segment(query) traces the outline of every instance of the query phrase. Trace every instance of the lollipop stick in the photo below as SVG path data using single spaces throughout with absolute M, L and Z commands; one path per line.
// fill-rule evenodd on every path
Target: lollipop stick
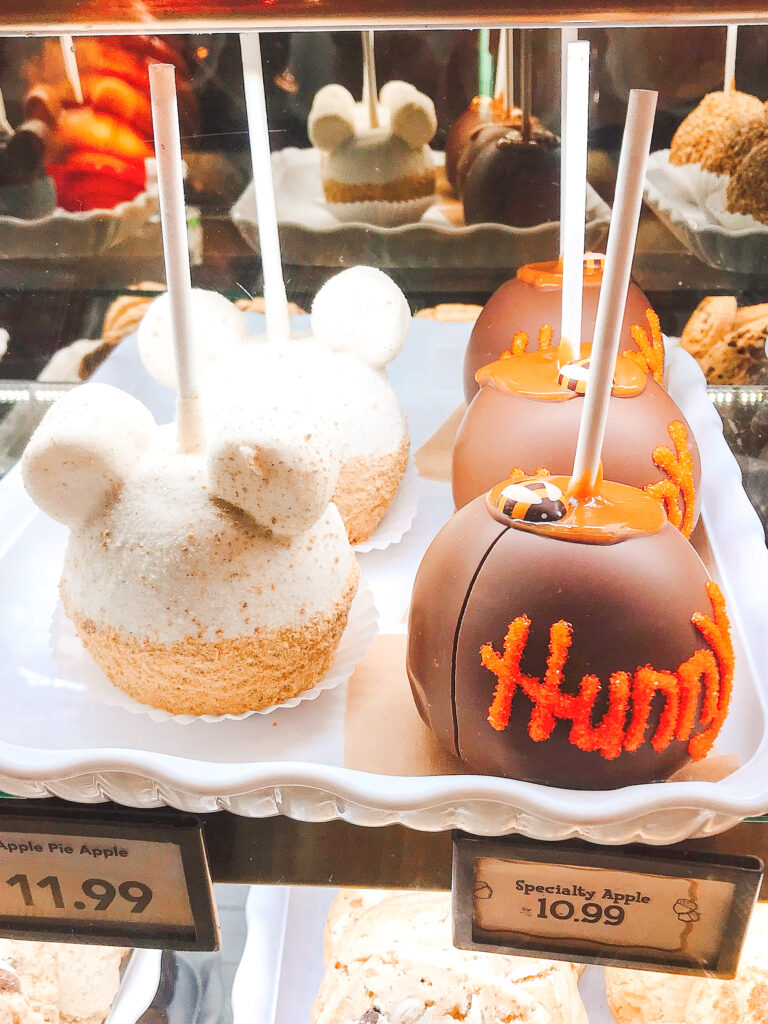
M 367 30 L 362 33 L 363 61 L 363 90 L 364 100 L 368 105 L 370 128 L 378 128 L 379 124 L 377 103 L 378 93 L 376 75 L 374 43 L 374 30 Z
M 179 125 L 175 84 L 175 67 L 171 64 L 150 64 L 149 75 L 165 267 L 170 304 L 172 337 L 177 379 L 177 441 L 180 452 L 197 452 L 204 448 L 204 429 L 197 387 L 196 363 L 192 332 L 191 285 Z
M 723 91 L 728 92 L 735 89 L 735 75 L 737 43 L 738 25 L 732 24 L 727 26 L 726 48 Z
M 478 95 L 480 102 L 480 108 L 483 113 L 487 111 L 491 94 L 492 60 L 489 47 L 489 29 L 483 28 L 479 30 L 478 43 Z
M 244 33 L 240 36 L 246 104 L 256 200 L 259 237 L 264 283 L 267 335 L 271 342 L 282 342 L 290 339 L 290 325 L 285 285 L 282 268 L 277 216 L 274 195 L 268 124 L 259 37 L 259 33 Z
M 505 114 L 509 116 L 514 108 L 515 96 L 514 80 L 515 62 L 515 47 L 516 43 L 513 29 L 510 28 L 502 31 L 505 37 L 505 75 L 504 108 Z
M 503 110 L 513 107 L 513 97 L 508 95 L 507 86 L 507 80 L 511 84 L 513 80 L 511 64 L 512 59 L 511 48 L 507 37 L 511 34 L 512 29 L 500 29 L 499 36 L 494 92 L 494 97 L 501 97 Z
M 82 106 L 84 100 L 76 57 L 73 37 L 67 33 L 60 36 L 60 42 L 66 76 L 72 87 L 76 102 Z
M 658 93 L 644 90 L 631 90 L 617 176 L 615 198 L 608 239 L 605 266 L 598 305 L 588 382 L 580 424 L 570 491 L 579 498 L 593 493 L 597 479 L 613 378 L 642 202 L 643 188 Z
M 561 191 L 560 228 L 561 234 L 559 251 L 561 255 L 564 251 L 563 228 L 565 214 L 565 182 L 563 177 L 566 158 L 567 134 L 566 130 L 567 118 L 567 56 L 569 43 L 578 41 L 578 29 L 571 27 L 561 28 L 561 112 L 560 123 L 561 145 Z
M 583 272 L 586 196 L 587 142 L 589 95 L 589 66 L 590 44 L 585 41 L 570 43 L 567 55 L 567 118 L 563 132 L 564 148 L 561 188 L 564 197 L 561 227 L 561 240 L 563 256 L 563 279 L 559 360 L 561 365 L 580 358 L 583 285 Z
M 519 80 L 519 95 L 522 114 L 522 136 L 524 142 L 529 142 L 531 135 L 532 96 L 532 43 L 531 30 L 523 28 L 520 33 Z

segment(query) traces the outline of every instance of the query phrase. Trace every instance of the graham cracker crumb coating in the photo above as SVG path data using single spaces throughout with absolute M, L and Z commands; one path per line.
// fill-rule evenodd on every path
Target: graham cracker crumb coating
M 113 629 L 104 628 L 80 616 L 70 607 L 63 582 L 60 588 L 63 606 L 88 652 L 114 685 L 141 703 L 177 714 L 236 714 L 260 710 L 294 697 L 315 685 L 331 665 L 347 622 L 350 607 L 358 586 L 359 568 L 356 561 L 341 596 L 329 613 L 316 614 L 301 626 L 286 626 L 278 630 L 258 629 L 253 635 L 209 642 L 193 637 L 171 644 L 146 642 Z
M 431 167 L 422 174 L 407 175 L 382 183 L 349 183 L 328 179 L 323 179 L 323 188 L 326 201 L 330 203 L 363 202 L 368 201 L 385 201 L 392 202 L 405 201 L 432 195 L 435 190 L 435 171 Z
M 359 457 L 347 460 L 343 463 L 333 498 L 344 522 L 350 543 L 354 544 L 366 541 L 371 537 L 393 499 L 403 477 L 407 465 L 409 449 L 409 440 L 406 432 L 399 446 L 394 452 L 373 458 Z
M 704 169 L 720 175 L 730 175 L 735 173 L 742 160 L 747 157 L 754 147 L 768 138 L 768 117 L 763 115 L 745 123 L 739 123 L 729 126 L 718 141 L 713 143 L 702 164 Z
M 768 139 L 755 146 L 740 164 L 728 183 L 726 195 L 726 207 L 729 212 L 736 213 L 749 214 L 762 223 L 768 223 Z
M 764 115 L 764 108 L 760 100 L 752 95 L 733 90 L 729 92 L 714 92 L 706 95 L 695 109 L 684 120 L 678 128 L 671 142 L 669 160 L 673 165 L 700 164 L 706 159 L 711 147 L 720 145 L 723 134 L 727 128 L 734 124 L 742 124 Z

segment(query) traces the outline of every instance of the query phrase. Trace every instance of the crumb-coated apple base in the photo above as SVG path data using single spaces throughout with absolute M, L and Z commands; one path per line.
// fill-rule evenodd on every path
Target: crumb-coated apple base
M 323 189 L 326 201 L 330 203 L 339 203 L 377 201 L 399 202 L 431 195 L 435 192 L 435 170 L 430 168 L 422 174 L 404 175 L 385 182 L 343 182 L 331 179 L 323 179 Z
M 341 596 L 331 611 L 314 616 L 301 627 L 287 626 L 279 630 L 261 630 L 248 637 L 226 638 L 212 642 L 193 637 L 171 644 L 153 643 L 101 626 L 77 614 L 68 600 L 64 584 L 60 588 L 63 606 L 90 655 L 114 685 L 141 703 L 177 714 L 203 715 L 236 714 L 264 709 L 296 696 L 315 685 L 329 668 L 335 656 L 358 585 L 359 569 L 356 562 Z
M 397 448 L 393 452 L 371 458 L 357 457 L 347 460 L 343 464 L 333 496 L 333 500 L 340 512 L 351 544 L 361 543 L 370 539 L 393 499 L 402 480 L 407 466 L 409 450 L 409 439 L 406 432 Z

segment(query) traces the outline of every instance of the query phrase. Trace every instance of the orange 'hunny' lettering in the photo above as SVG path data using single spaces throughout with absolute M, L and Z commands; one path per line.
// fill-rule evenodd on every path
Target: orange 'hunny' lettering
M 558 719 L 571 721 L 570 742 L 583 751 L 594 751 L 611 760 L 624 751 L 635 751 L 645 742 L 652 704 L 656 693 L 662 694 L 665 703 L 650 742 L 655 751 L 662 752 L 672 740 L 688 741 L 688 752 L 693 759 L 701 759 L 708 753 L 727 715 L 733 684 L 734 656 L 729 624 L 721 591 L 712 580 L 706 585 L 714 616 L 696 612 L 691 621 L 711 649 L 699 649 L 674 672 L 657 670 L 649 665 L 640 667 L 632 674 L 621 670 L 611 675 L 608 685 L 608 707 L 598 725 L 593 723 L 593 708 L 603 685 L 595 675 L 584 675 L 575 694 L 562 693 L 564 673 L 572 641 L 572 627 L 562 619 L 551 626 L 548 658 L 543 680 L 523 673 L 520 664 L 528 642 L 531 623 L 525 614 L 511 621 L 505 638 L 503 657 L 488 643 L 481 648 L 481 662 L 498 680 L 487 718 L 492 728 L 502 732 L 509 724 L 513 699 L 519 687 L 533 704 L 528 725 L 528 735 L 537 743 L 549 738 Z M 707 728 L 693 735 L 697 709 L 701 700 L 700 722 Z

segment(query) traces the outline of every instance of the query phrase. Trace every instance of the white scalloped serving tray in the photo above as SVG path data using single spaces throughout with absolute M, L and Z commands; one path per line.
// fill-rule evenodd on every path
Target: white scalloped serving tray
M 768 810 L 768 742 L 765 729 L 768 637 L 764 622 L 768 599 L 768 555 L 759 521 L 742 487 L 738 467 L 722 435 L 719 417 L 709 401 L 702 374 L 689 354 L 674 346 L 668 359 L 669 388 L 696 434 L 703 464 L 703 516 L 712 564 L 728 600 L 739 658 L 732 710 L 717 746 L 721 753 L 739 755 L 742 767 L 720 782 L 683 782 L 636 786 L 607 792 L 574 792 L 485 776 L 391 777 L 343 768 L 344 721 L 347 689 L 344 685 L 296 708 L 279 710 L 271 718 L 184 726 L 155 722 L 91 700 L 74 681 L 58 677 L 48 646 L 49 621 L 55 604 L 66 530 L 39 513 L 25 495 L 17 468 L 0 483 L 0 648 L 0 789 L 21 796 L 55 795 L 81 802 L 115 801 L 141 808 L 165 804 L 192 811 L 228 810 L 251 817 L 283 814 L 302 820 L 344 819 L 357 824 L 376 826 L 397 822 L 421 830 L 463 829 L 476 834 L 521 833 L 546 840 L 579 836 L 605 845 L 635 841 L 663 844 L 723 831 L 745 817 Z M 389 370 L 408 418 L 413 450 L 417 451 L 461 402 L 461 364 L 470 326 L 415 320 L 405 349 Z M 358 556 L 375 598 L 382 633 L 401 633 L 414 573 L 429 542 L 452 511 L 449 485 L 419 478 L 419 511 L 412 528 L 398 545 Z M 100 372 L 101 378 L 120 382 L 156 410 L 160 394 L 139 364 L 134 344 L 121 345 Z

